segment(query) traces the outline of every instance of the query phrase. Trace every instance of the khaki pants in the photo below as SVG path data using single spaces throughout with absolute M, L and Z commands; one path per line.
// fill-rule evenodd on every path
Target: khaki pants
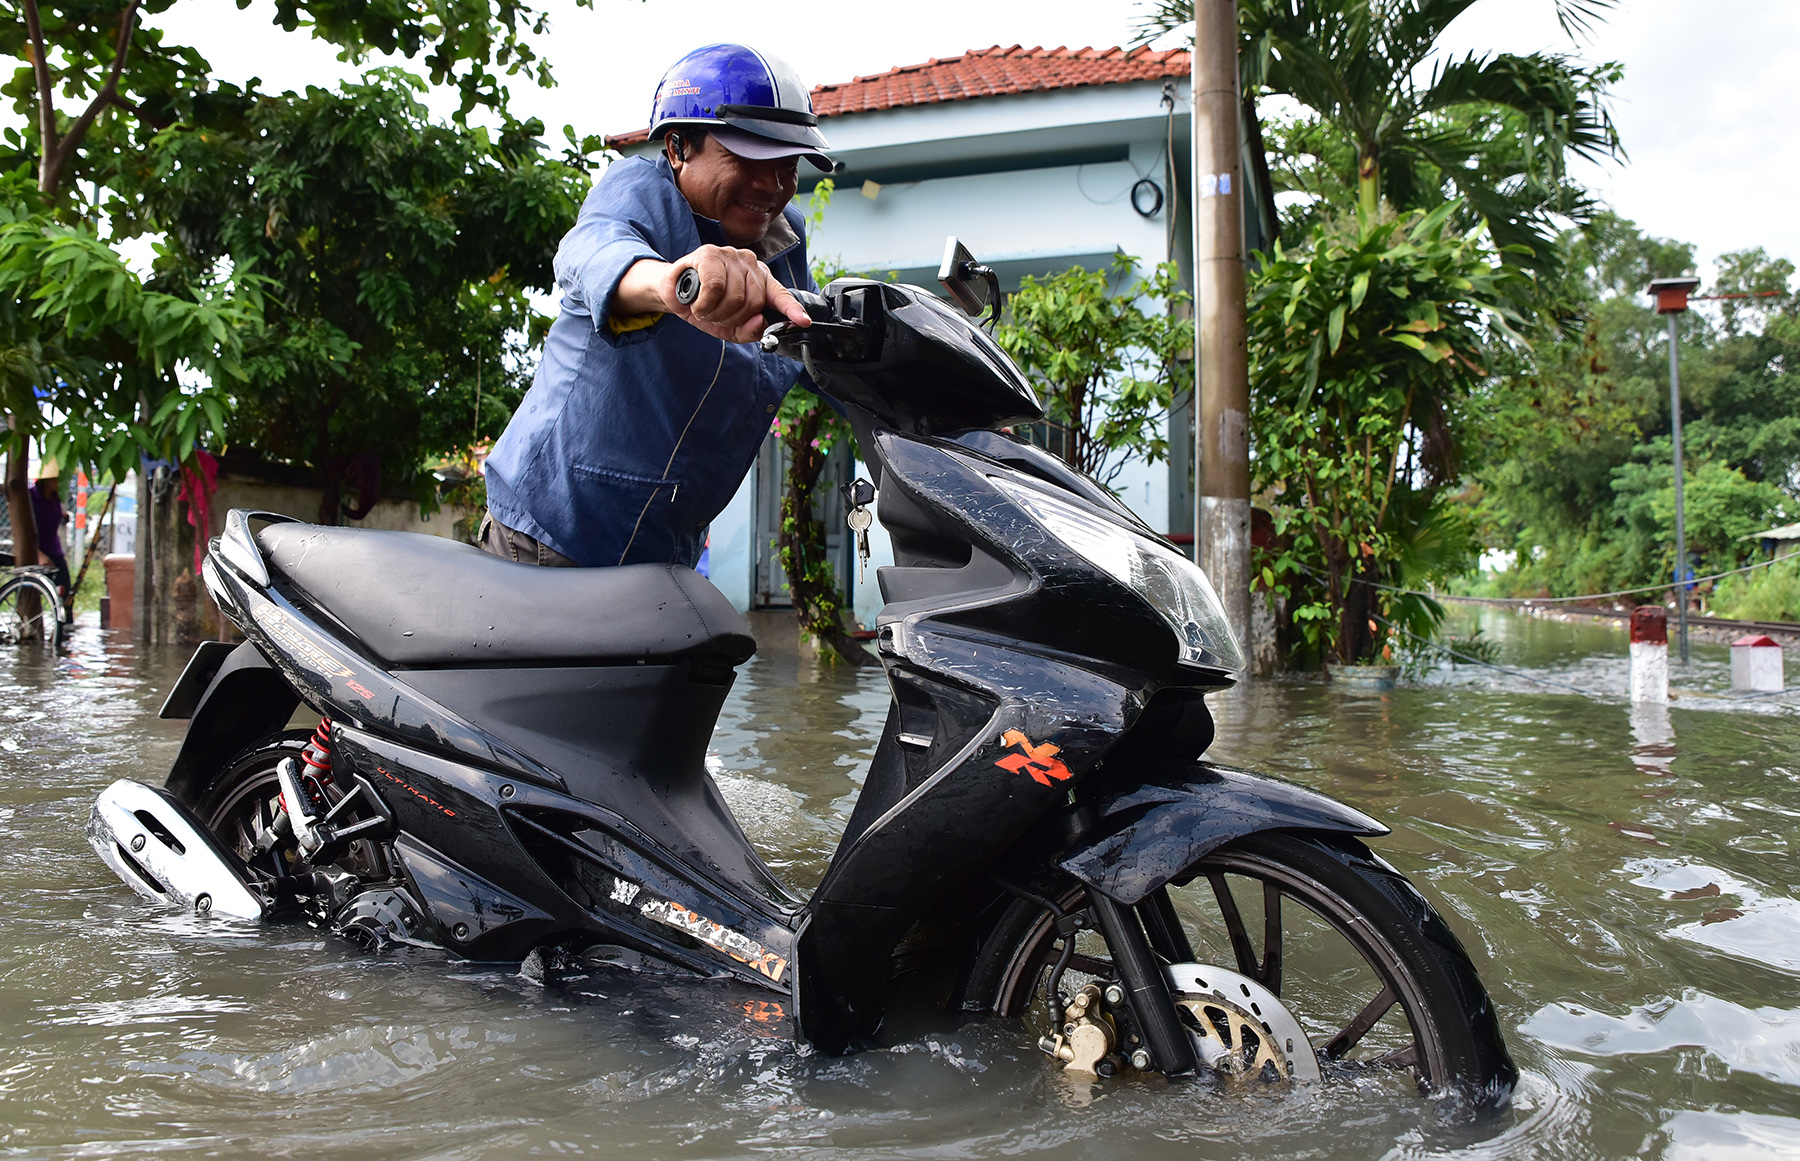
M 543 544 L 527 534 L 507 527 L 488 514 L 483 519 L 478 535 L 479 547 L 496 556 L 518 563 L 560 567 L 576 567 L 576 562 Z

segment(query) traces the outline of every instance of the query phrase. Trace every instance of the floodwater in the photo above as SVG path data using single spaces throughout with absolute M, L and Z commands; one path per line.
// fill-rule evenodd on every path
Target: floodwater
M 1474 1128 L 1441 1125 L 1431 1102 L 1389 1089 L 1301 1087 L 1285 1095 L 1246 1095 L 1157 1081 L 1078 1085 L 1055 1073 L 1020 1025 L 991 1021 L 918 1032 L 886 1049 L 834 1060 L 797 1048 L 747 988 L 620 974 L 544 990 L 512 970 L 455 963 L 433 952 L 367 955 L 297 924 L 259 928 L 162 913 L 139 901 L 93 857 L 81 832 L 93 795 L 118 776 L 161 782 L 181 733 L 154 713 L 184 658 L 107 641 L 86 627 L 61 660 L 0 654 L 0 1157 L 242 1156 L 384 1158 L 843 1156 L 953 1159 L 1052 1153 L 1064 1158 L 1419 1157 L 1800 1158 L 1800 710 L 1791 699 L 1724 698 L 1725 648 L 1701 644 L 1672 707 L 1637 711 L 1625 703 L 1625 637 L 1618 627 L 1540 622 L 1492 610 L 1474 613 L 1514 674 L 1458 667 L 1384 694 L 1355 694 L 1305 679 L 1260 683 L 1218 699 L 1215 757 L 1309 783 L 1392 824 L 1376 849 L 1416 880 L 1464 939 L 1494 997 L 1523 1078 L 1514 1107 L 1495 1124 Z M 801 680 L 792 654 L 755 660 L 738 681 L 716 741 L 715 772 L 774 867 L 803 889 L 816 884 L 851 805 L 886 704 L 879 671 Z

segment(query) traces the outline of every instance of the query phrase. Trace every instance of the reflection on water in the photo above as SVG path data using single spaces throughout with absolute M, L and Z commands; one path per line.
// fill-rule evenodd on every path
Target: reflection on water
M 1669 1143 L 1662 1155 L 1669 1161 L 1757 1161 L 1790 1155 L 1800 1139 L 1800 1119 L 1745 1113 L 1682 1111 L 1673 1116 L 1662 1126 Z
M 1627 705 L 1623 630 L 1459 610 L 1500 646 L 1511 675 L 1462 666 L 1380 695 L 1353 695 L 1304 679 L 1259 683 L 1217 698 L 1218 758 L 1303 781 L 1387 820 L 1396 831 L 1377 845 L 1450 916 L 1490 986 L 1525 1080 L 1508 1117 L 1479 1132 L 1439 1127 L 1430 1104 L 1373 1083 L 1249 1099 L 1161 1081 L 1083 1085 L 1050 1071 L 1022 1028 L 999 1022 L 907 1026 L 888 1049 L 833 1060 L 791 1042 L 781 1008 L 747 988 L 602 969 L 544 988 L 513 968 L 469 965 L 417 950 L 372 958 L 300 926 L 256 928 L 157 912 L 134 899 L 90 853 L 80 831 L 93 795 L 117 776 L 161 781 L 181 732 L 153 715 L 184 657 L 107 642 L 87 628 L 62 660 L 0 655 L 0 878 L 0 1155 L 30 1157 L 173 1155 L 440 1158 L 539 1156 L 708 1157 L 825 1149 L 848 1156 L 1315 1157 L 1800 1157 L 1800 902 L 1800 716 L 1788 700 L 1727 697 L 1726 649 L 1699 643 L 1672 706 Z M 879 672 L 816 674 L 779 649 L 747 666 L 727 705 L 709 762 L 747 830 L 783 876 L 803 891 L 817 884 L 858 790 L 887 702 Z M 1588 697 L 1536 684 L 1534 677 L 1584 689 Z
M 1790 1085 L 1800 1085 L 1800 1010 L 1769 1008 L 1752 1009 L 1689 988 L 1678 1001 L 1666 997 L 1617 1018 L 1570 1004 L 1552 1004 L 1536 1012 L 1522 1026 L 1521 1031 L 1545 1044 L 1587 1056 L 1608 1057 L 1672 1053 L 1680 1049 L 1693 1048 L 1731 1069 L 1755 1074 Z

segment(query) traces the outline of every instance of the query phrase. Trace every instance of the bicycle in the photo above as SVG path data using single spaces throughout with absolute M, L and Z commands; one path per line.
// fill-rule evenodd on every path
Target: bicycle
M 57 583 L 54 568 L 42 565 L 0 567 L 0 632 L 0 645 L 21 645 L 34 643 L 51 648 L 61 647 L 67 631 L 69 615 Z

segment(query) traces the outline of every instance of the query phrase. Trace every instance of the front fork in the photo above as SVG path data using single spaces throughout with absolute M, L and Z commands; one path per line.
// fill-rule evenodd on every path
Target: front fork
M 1133 1067 L 1142 1070 L 1154 1068 L 1172 1076 L 1193 1073 L 1197 1064 L 1190 1035 L 1178 1016 L 1174 998 L 1157 958 L 1170 963 L 1190 963 L 1194 954 L 1165 888 L 1156 890 L 1134 909 L 1091 890 L 1086 891 L 1087 906 L 1067 912 L 1047 899 L 996 878 L 992 882 L 1009 892 L 1048 911 L 1064 946 L 1044 984 L 1053 1034 L 1043 1039 L 1042 1048 L 1074 1069 L 1111 1076 L 1121 1035 L 1108 1011 L 1127 1011 L 1142 1035 L 1142 1048 L 1126 1053 Z M 1061 981 L 1072 960 L 1078 931 L 1096 925 L 1111 951 L 1117 982 L 1086 985 L 1069 1001 L 1062 994 Z
M 1194 1073 L 1197 1063 L 1190 1035 L 1177 1016 L 1174 997 L 1137 913 L 1131 908 L 1090 889 L 1088 905 L 1107 944 L 1122 987 L 1152 1058 L 1153 1066 L 1169 1076 Z M 1148 925 L 1162 946 L 1155 949 L 1176 963 L 1191 959 L 1191 952 L 1177 955 L 1187 944 L 1164 891 L 1159 891 L 1152 898 L 1161 900 L 1160 907 L 1148 900 L 1142 907 L 1147 913 Z

